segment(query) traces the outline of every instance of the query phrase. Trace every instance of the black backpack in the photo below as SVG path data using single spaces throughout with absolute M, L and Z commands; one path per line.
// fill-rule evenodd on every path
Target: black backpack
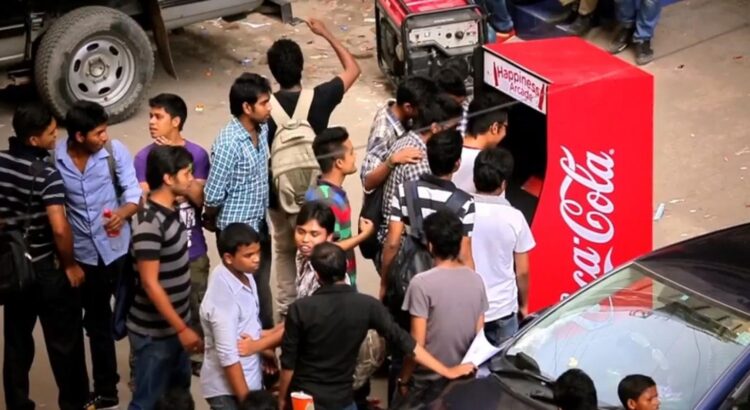
M 417 205 L 418 195 L 417 191 L 418 185 L 418 180 L 404 182 L 405 197 L 410 226 L 410 231 L 402 241 L 399 251 L 388 272 L 388 288 L 386 292 L 385 304 L 397 318 L 402 314 L 401 307 L 411 279 L 418 274 L 433 268 L 433 259 L 428 250 L 426 239 L 423 232 L 423 221 L 421 209 Z M 443 208 L 457 214 L 465 202 L 461 190 L 456 190 L 447 200 Z
M 370 220 L 375 228 L 376 232 L 365 240 L 359 245 L 360 250 L 363 257 L 374 261 L 382 249 L 382 245 L 378 238 L 377 232 L 382 224 L 383 220 L 383 214 L 382 210 L 383 202 L 384 188 L 382 184 L 372 192 L 364 195 L 363 205 L 360 213 L 360 217 Z
M 5 304 L 10 297 L 21 292 L 30 286 L 35 280 L 32 258 L 29 252 L 29 231 L 31 223 L 31 217 L 29 213 L 34 193 L 37 177 L 44 169 L 44 163 L 40 161 L 33 161 L 30 166 L 29 173 L 32 178 L 28 198 L 26 204 L 26 215 L 20 219 L 24 220 L 21 231 L 16 230 L 6 231 L 0 225 L 0 266 L 3 266 L 0 270 L 0 305 Z

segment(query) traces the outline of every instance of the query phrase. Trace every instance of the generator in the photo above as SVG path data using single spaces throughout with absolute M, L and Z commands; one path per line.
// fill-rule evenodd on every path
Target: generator
M 415 75 L 433 76 L 437 70 L 448 64 L 457 68 L 466 76 L 467 89 L 473 89 L 473 73 L 472 54 L 474 49 L 486 42 L 486 27 L 481 7 L 468 0 L 376 0 L 375 13 L 378 63 L 381 70 L 394 84 L 398 84 L 404 76 Z

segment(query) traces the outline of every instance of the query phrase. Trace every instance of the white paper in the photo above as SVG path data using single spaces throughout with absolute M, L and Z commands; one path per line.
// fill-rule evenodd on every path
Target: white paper
M 501 351 L 501 348 L 496 347 L 489 342 L 486 337 L 483 329 L 481 329 L 473 341 L 469 349 L 460 363 L 471 363 L 478 367 L 482 364 Z

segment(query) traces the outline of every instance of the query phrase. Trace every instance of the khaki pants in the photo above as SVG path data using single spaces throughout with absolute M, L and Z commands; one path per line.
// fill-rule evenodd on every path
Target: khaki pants
M 295 281 L 296 277 L 296 266 L 295 259 L 297 250 L 294 238 L 294 233 L 297 215 L 290 215 L 280 210 L 269 209 L 269 213 L 272 229 L 272 250 L 273 254 L 272 261 L 272 271 L 275 272 L 278 292 L 276 299 L 278 312 L 282 323 L 286 315 L 288 308 L 296 299 L 297 294 Z
M 594 11 L 595 11 L 596 7 L 598 3 L 598 0 L 580 0 L 578 10 L 578 14 L 583 15 L 588 15 Z M 563 6 L 567 6 L 567 5 L 575 2 L 577 0 L 559 0 Z

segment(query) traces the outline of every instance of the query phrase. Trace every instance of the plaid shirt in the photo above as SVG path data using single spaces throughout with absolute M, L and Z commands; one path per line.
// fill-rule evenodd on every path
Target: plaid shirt
M 387 160 L 390 149 L 397 139 L 406 132 L 401 122 L 394 117 L 390 109 L 396 101 L 390 98 L 376 113 L 370 132 L 364 161 L 361 168 L 360 175 L 363 186 L 365 181 L 366 176 L 381 164 Z
M 244 222 L 259 230 L 264 220 L 269 201 L 268 160 L 270 154 L 267 140 L 268 128 L 267 124 L 262 124 L 258 136 L 258 147 L 253 146 L 250 134 L 235 117 L 221 130 L 211 149 L 211 160 L 212 164 L 205 188 L 205 206 L 210 207 L 221 207 L 217 222 L 218 229 L 223 229 L 229 224 L 235 222 Z
M 401 164 L 396 166 L 392 171 L 385 184 L 383 200 L 383 223 L 378 232 L 378 238 L 381 242 L 385 237 L 387 226 L 391 213 L 391 201 L 394 195 L 397 195 L 397 187 L 407 181 L 418 179 L 422 174 L 431 174 L 426 152 L 426 145 L 420 136 L 413 131 L 410 131 L 403 137 L 397 140 L 390 149 L 389 154 L 395 153 L 404 148 L 409 147 L 414 147 L 420 149 L 423 154 L 422 158 L 417 164 Z
M 457 129 L 461 134 L 462 137 L 465 137 L 468 126 L 468 114 L 469 106 L 471 102 L 471 98 L 467 97 L 461 104 L 462 108 L 462 117 Z

